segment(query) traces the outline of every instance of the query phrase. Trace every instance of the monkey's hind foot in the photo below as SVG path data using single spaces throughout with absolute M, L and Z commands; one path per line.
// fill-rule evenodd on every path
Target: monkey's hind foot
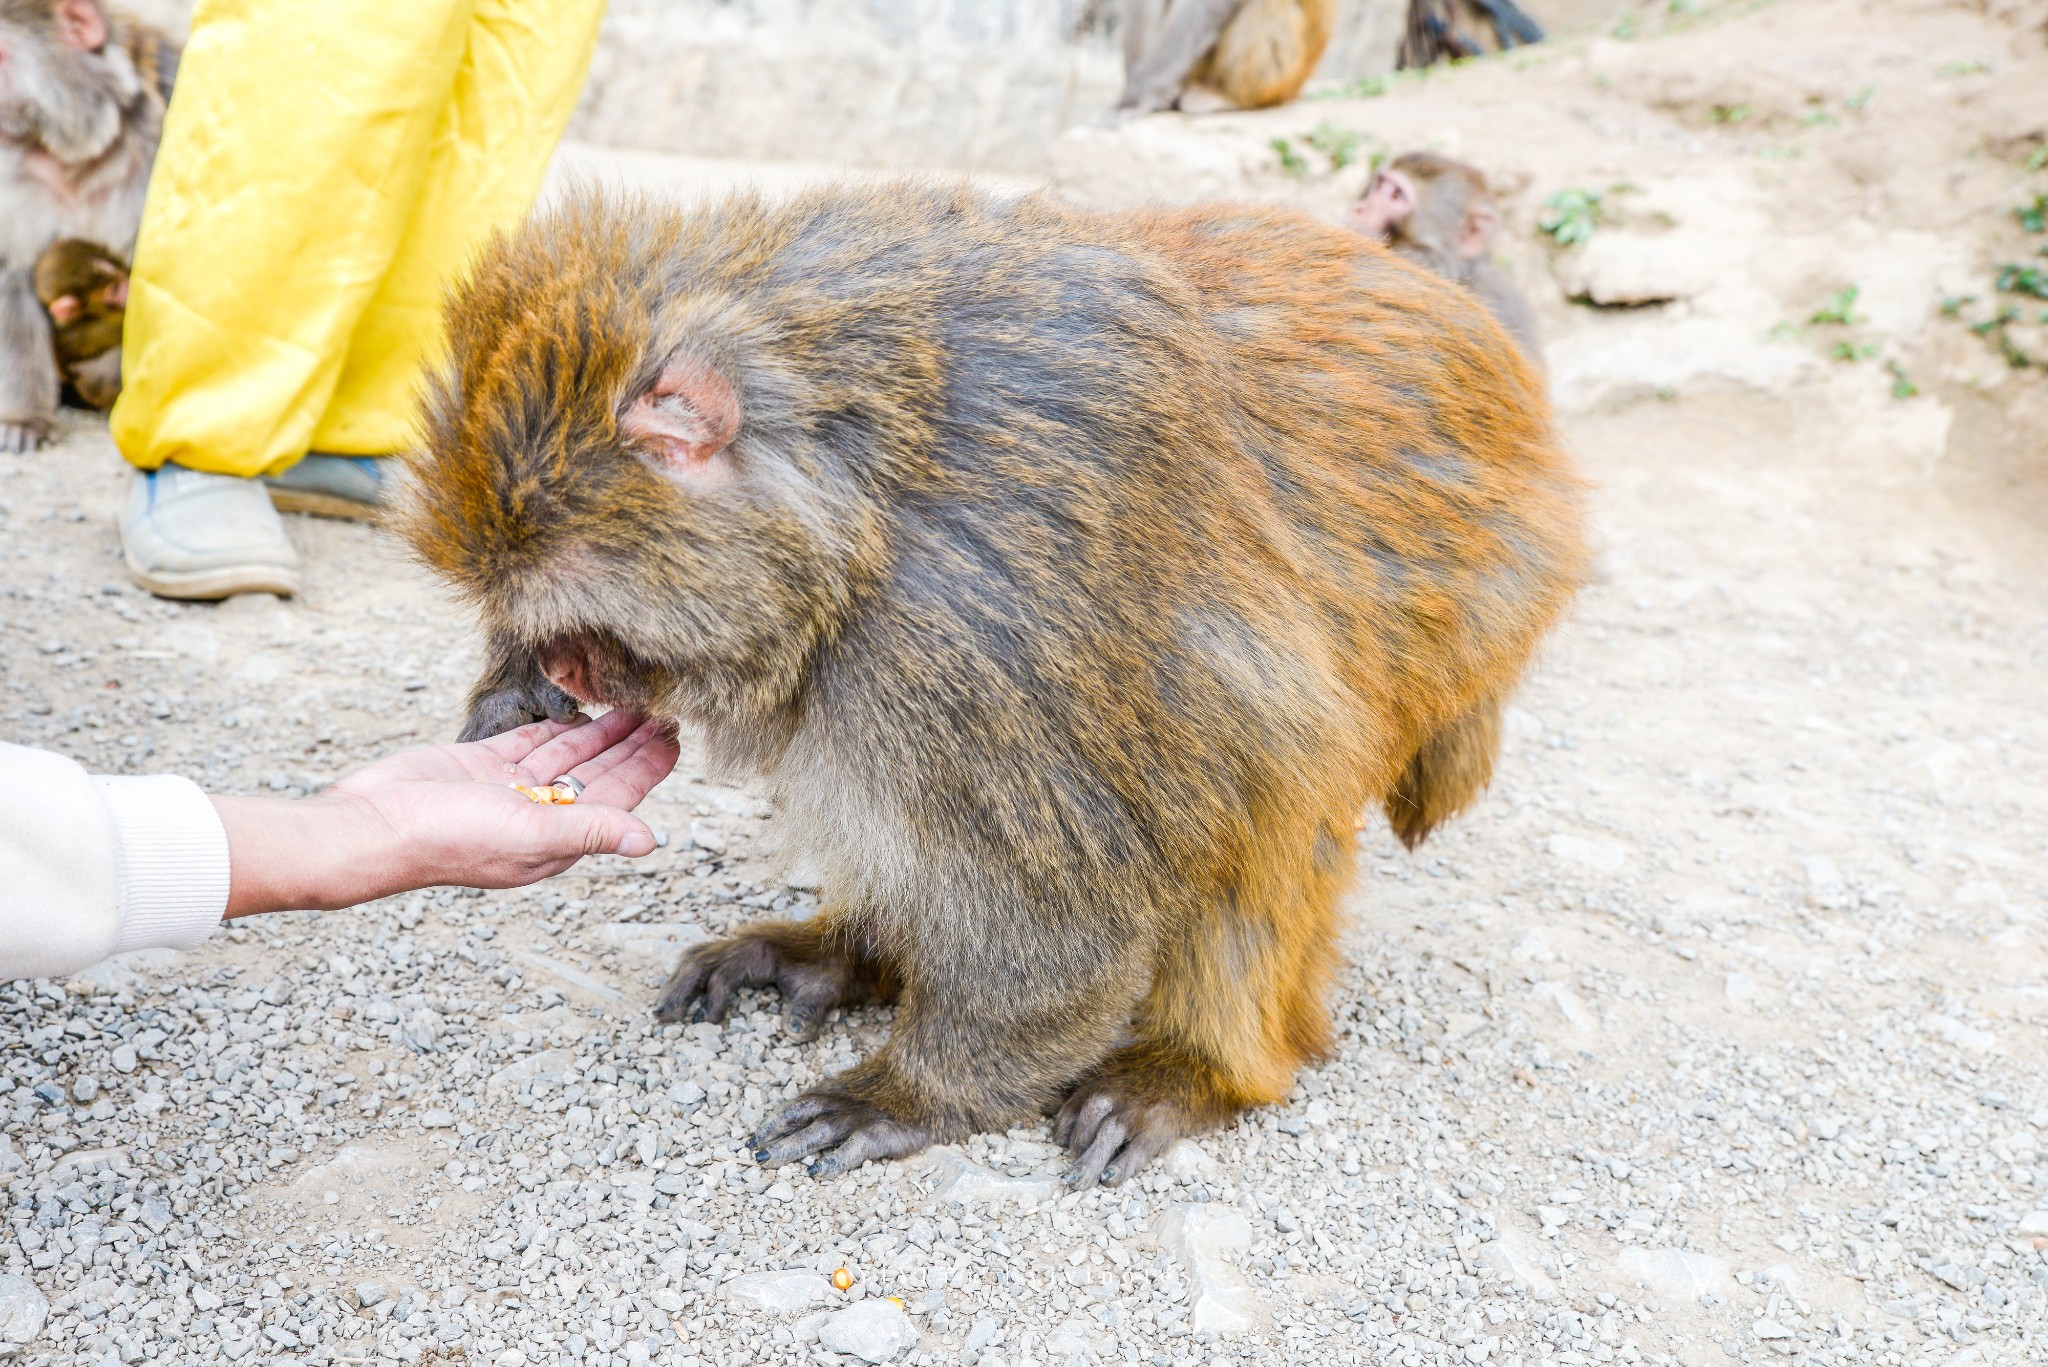
M 1207 1062 L 1141 1043 L 1118 1052 L 1100 1071 L 1077 1086 L 1053 1122 L 1053 1139 L 1076 1156 L 1063 1180 L 1070 1188 L 1084 1190 L 1097 1184 L 1118 1186 L 1181 1138 L 1215 1129 L 1251 1104 Z
M 731 937 L 698 946 L 685 952 L 664 988 L 654 1013 L 662 1023 L 709 1021 L 722 1024 L 729 1012 L 735 995 L 741 988 L 773 986 L 783 995 L 789 1031 L 801 1039 L 814 1038 L 832 1009 L 871 1000 L 888 1000 L 895 995 L 894 977 L 873 961 L 844 950 L 821 916 L 800 922 L 764 922 L 743 927 Z
M 845 1076 L 803 1095 L 765 1125 L 753 1139 L 755 1161 L 764 1166 L 774 1166 L 816 1155 L 806 1170 L 814 1178 L 828 1178 L 857 1168 L 867 1162 L 907 1157 L 926 1148 L 936 1135 L 926 1126 L 894 1116 L 880 1106 L 859 1097 L 852 1089 L 833 1085 L 849 1079 Z

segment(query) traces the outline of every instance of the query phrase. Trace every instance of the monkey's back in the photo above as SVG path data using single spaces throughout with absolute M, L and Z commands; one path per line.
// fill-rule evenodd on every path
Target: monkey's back
M 881 486 L 895 552 L 880 590 L 865 600 L 820 666 L 822 684 L 866 700 L 864 748 L 917 747 L 924 819 L 1011 834 L 1004 855 L 1049 884 L 1086 869 L 1126 877 L 1206 867 L 1227 883 L 1274 829 L 1311 832 L 1384 797 L 1423 741 L 1478 701 L 1505 693 L 1583 575 L 1576 480 L 1557 447 L 1539 383 L 1473 296 L 1356 237 L 1286 212 L 1228 206 L 1111 217 L 1038 196 L 1015 202 L 899 186 L 889 195 L 838 194 L 793 212 L 831 227 L 794 255 L 869 309 L 845 371 L 890 354 L 898 373 L 875 376 L 875 414 L 932 412 L 917 461 L 893 461 Z

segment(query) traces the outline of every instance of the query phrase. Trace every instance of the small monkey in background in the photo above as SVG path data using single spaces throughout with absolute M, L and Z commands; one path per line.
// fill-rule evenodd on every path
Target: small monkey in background
M 37 263 L 33 276 L 35 293 L 51 318 L 55 356 L 60 378 L 84 405 L 103 410 L 111 408 L 120 391 L 121 345 L 129 276 L 127 263 L 108 249 L 80 239 L 65 239 L 51 245 Z
M 101 243 L 122 256 L 132 251 L 178 52 L 162 34 L 89 0 L 0 0 L 0 451 L 32 450 L 50 437 L 62 389 L 47 315 L 36 294 L 33 275 L 37 263 L 51 243 L 71 237 Z
M 1477 797 L 1491 775 L 1502 703 L 1584 575 L 1579 489 L 1535 374 L 1471 294 L 1335 226 L 1245 204 L 1107 215 L 1054 199 L 905 181 L 688 207 L 577 195 L 490 245 L 447 306 L 448 360 L 429 386 L 401 526 L 417 554 L 480 612 L 486 655 L 463 735 L 476 738 L 598 702 L 698 725 L 712 764 L 757 776 L 778 804 L 786 837 L 823 871 L 824 908 L 807 921 L 765 920 L 686 953 L 655 1009 L 661 1021 L 722 1020 L 743 988 L 776 986 L 800 1035 L 837 1007 L 882 999 L 898 1008 L 887 1045 L 796 1099 L 756 1135 L 756 1160 L 830 1174 L 1055 1110 L 1075 1186 L 1127 1177 L 1174 1140 L 1287 1096 L 1298 1068 L 1330 1048 L 1328 1001 L 1357 811 L 1377 803 L 1410 846 Z
M 1409 0 L 1405 32 L 1397 57 L 1397 69 L 1422 68 L 1440 62 L 1478 57 L 1489 51 L 1489 44 L 1473 34 L 1491 33 L 1491 50 L 1502 51 L 1544 40 L 1543 28 L 1511 0 Z
M 1541 351 L 1531 310 L 1524 295 L 1491 257 L 1492 242 L 1501 218 L 1483 174 L 1470 165 L 1433 152 L 1417 151 L 1398 156 L 1378 169 L 1347 214 L 1346 223 L 1353 231 L 1381 240 L 1399 254 L 1473 290 L 1520 345 L 1531 363 L 1541 365 Z
M 1338 0 L 1125 0 L 1120 18 L 1127 82 L 1118 109 L 1143 113 L 1174 109 L 1193 114 L 1266 107 L 1292 100 L 1312 74 L 1329 41 L 1337 19 Z

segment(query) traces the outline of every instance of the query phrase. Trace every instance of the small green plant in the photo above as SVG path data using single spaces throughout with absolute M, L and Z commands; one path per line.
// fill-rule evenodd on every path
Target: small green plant
M 2001 333 L 2006 325 L 2019 319 L 2021 314 L 2015 306 L 2003 306 L 1995 316 L 1971 325 L 1970 329 L 1975 335 L 1986 336 L 1996 331 Z
M 1328 158 L 1332 170 L 1341 170 L 1353 164 L 1357 159 L 1364 136 L 1359 130 L 1341 128 L 1328 120 L 1323 120 L 1304 138 L 1308 144 Z
M 1320 94 L 1317 98 L 1332 99 L 1355 99 L 1376 98 L 1386 93 L 1388 86 L 1384 77 L 1358 77 Z
M 1360 161 L 1369 144 L 1368 136 L 1361 131 L 1341 127 L 1330 120 L 1324 120 L 1308 133 L 1295 138 L 1282 136 L 1271 139 L 1269 145 L 1277 155 L 1281 169 L 1290 176 L 1305 178 L 1313 174 L 1327 174 L 1342 170 Z M 1372 164 L 1376 170 L 1381 153 L 1373 152 Z
M 1610 31 L 1612 37 L 1624 41 L 1632 40 L 1637 36 L 1639 24 L 1638 16 L 1629 14 L 1620 19 Z
M 1918 396 L 1920 392 L 1897 360 L 1887 361 L 1887 369 L 1893 378 L 1890 393 L 1894 399 L 1902 400 Z
M 1310 169 L 1310 164 L 1293 146 L 1290 139 L 1286 137 L 1275 137 L 1269 144 L 1278 156 L 1280 167 L 1286 173 L 1297 178 L 1306 176 Z
M 1800 122 L 1802 127 L 1839 127 L 1840 120 L 1823 106 L 1816 105 L 1803 115 Z
M 1995 286 L 2000 292 L 2019 293 L 2042 299 L 2048 299 L 2048 270 L 2038 267 L 2009 263 L 1999 266 Z
M 2030 204 L 2014 207 L 2013 212 L 2025 230 L 2032 233 L 2048 232 L 2048 194 L 2036 194 Z
M 1539 231 L 1550 236 L 1558 246 L 1571 247 L 1588 241 L 1604 218 L 1603 196 L 1600 192 L 1568 187 L 1553 194 L 1544 203 L 1544 210 L 1538 221 Z
M 1939 307 L 1942 316 L 1950 318 L 1959 318 L 1963 307 L 1970 303 L 1975 302 L 1977 296 L 1973 295 L 1946 296 Z
M 2026 171 L 2031 172 L 2038 171 L 2048 166 L 2048 142 L 2036 148 L 2029 154 L 2024 164 Z
M 1865 320 L 1854 314 L 1854 306 L 1860 292 L 1860 286 L 1852 284 L 1830 296 L 1828 303 L 1811 315 L 1808 322 L 1818 325 L 1831 325 L 1852 326 Z
M 1874 87 L 1866 87 L 1861 90 L 1847 97 L 1844 102 L 1845 107 L 1853 112 L 1859 112 L 1865 108 L 1874 94 Z
M 1874 345 L 1863 343 L 1855 343 L 1848 340 L 1835 342 L 1829 353 L 1834 359 L 1842 361 L 1854 361 L 1873 358 L 1878 352 Z
M 1937 74 L 1942 77 L 1953 78 L 1968 75 L 1988 73 L 1989 67 L 1984 61 L 1974 58 L 1964 58 L 1948 62 L 1937 68 Z
M 1715 123 L 1740 124 L 1752 117 L 1754 111 L 1751 105 L 1744 103 L 1737 104 L 1716 104 L 1710 110 L 1710 117 Z

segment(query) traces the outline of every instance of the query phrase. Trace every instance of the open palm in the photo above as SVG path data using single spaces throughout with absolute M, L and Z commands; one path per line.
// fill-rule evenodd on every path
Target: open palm
M 406 853 L 406 868 L 391 871 L 412 886 L 445 883 L 479 887 L 515 887 L 567 869 L 585 855 L 599 853 L 646 854 L 655 846 L 652 831 L 629 811 L 672 770 L 679 753 L 672 727 L 631 713 L 615 712 L 581 723 L 538 722 L 486 740 L 422 748 L 381 760 L 335 783 L 322 797 L 354 805 L 383 826 Z M 568 774 L 586 785 L 575 805 L 533 804 L 510 785 L 540 786 Z

